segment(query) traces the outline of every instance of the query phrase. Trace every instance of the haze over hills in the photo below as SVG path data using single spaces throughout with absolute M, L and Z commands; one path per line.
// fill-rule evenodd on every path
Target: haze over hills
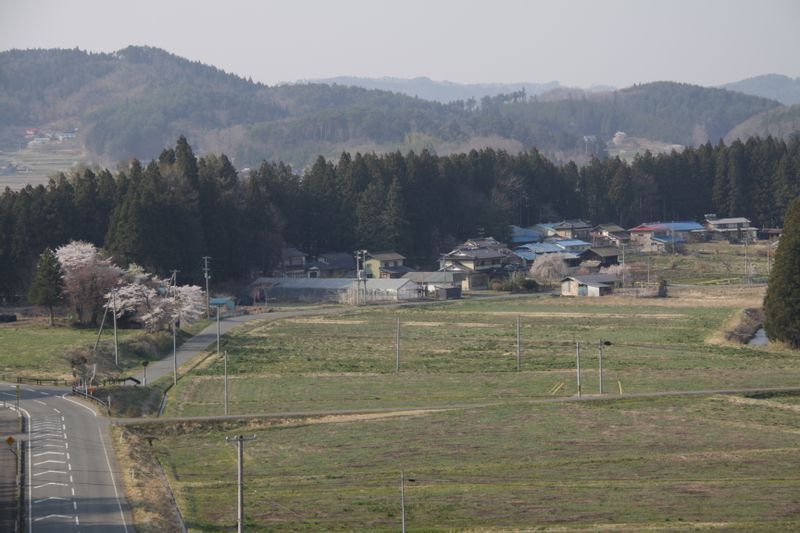
M 534 87 L 476 100 L 459 100 L 446 104 L 382 90 L 313 83 L 266 86 L 152 47 L 129 47 L 112 54 L 92 54 L 76 50 L 13 50 L 0 53 L 0 140 L 8 151 L 25 143 L 25 131 L 33 127 L 57 131 L 78 129 L 78 142 L 89 160 L 110 164 L 133 156 L 149 160 L 183 133 L 199 153 L 223 152 L 232 157 L 239 168 L 258 164 L 262 160 L 281 160 L 297 167 L 308 165 L 318 154 L 336 159 L 342 151 L 400 151 L 428 149 L 443 154 L 489 146 L 513 152 L 534 147 L 556 160 L 587 160 L 620 130 L 633 137 L 675 145 L 691 146 L 725 137 L 738 124 L 762 112 L 781 107 L 776 101 L 725 90 L 668 82 L 649 83 L 606 93 L 593 93 L 560 87 L 533 96 Z
M 535 96 L 563 86 L 557 81 L 542 83 L 521 82 L 517 83 L 493 83 L 465 84 L 446 81 L 436 81 L 426 77 L 418 77 L 410 79 L 391 77 L 372 78 L 341 76 L 337 77 L 309 80 L 307 83 L 314 83 L 333 84 L 394 92 L 414 97 L 446 103 L 458 100 L 480 99 L 486 96 L 495 96 L 523 90 L 529 96 Z M 306 83 L 301 81 L 297 83 Z
M 773 99 L 778 101 L 786 105 L 791 105 L 800 103 L 800 78 L 791 78 L 787 76 L 776 74 L 769 74 L 750 78 L 736 82 L 725 84 L 722 88 L 747 94 Z

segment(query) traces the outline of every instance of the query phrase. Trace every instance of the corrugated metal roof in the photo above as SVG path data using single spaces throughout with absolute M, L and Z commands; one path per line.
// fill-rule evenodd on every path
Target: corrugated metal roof
M 709 220 L 707 222 L 712 225 L 727 224 L 749 224 L 752 222 L 748 219 L 743 217 L 736 217 L 732 218 L 725 218 Z
M 582 240 L 576 239 L 569 239 L 567 240 L 563 240 L 551 241 L 555 245 L 563 248 L 565 247 L 584 246 L 588 247 L 592 244 Z
M 675 231 L 681 232 L 699 230 L 705 230 L 704 226 L 696 222 L 690 221 L 676 221 L 663 223 L 659 222 L 645 223 L 631 229 L 630 232 L 657 232 L 655 233 Z

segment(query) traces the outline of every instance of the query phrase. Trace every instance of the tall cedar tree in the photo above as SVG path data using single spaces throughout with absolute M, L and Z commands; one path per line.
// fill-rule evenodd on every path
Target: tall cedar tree
M 784 228 L 776 254 L 774 267 L 771 272 L 766 296 L 764 301 L 765 313 L 765 328 L 768 338 L 772 340 L 784 341 L 796 348 L 800 347 L 800 197 L 793 199 L 786 216 Z
M 53 307 L 62 301 L 64 293 L 64 273 L 52 249 L 46 248 L 40 256 L 35 274 L 32 280 L 29 292 L 29 299 L 31 303 L 47 307 L 49 314 L 49 322 L 51 327 L 54 326 Z

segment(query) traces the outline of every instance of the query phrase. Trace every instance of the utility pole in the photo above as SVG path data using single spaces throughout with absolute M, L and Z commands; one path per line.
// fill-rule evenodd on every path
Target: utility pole
M 578 397 L 582 397 L 581 378 L 580 355 L 580 342 L 576 340 L 576 365 L 577 387 L 577 393 Z
M 173 384 L 177 386 L 177 344 L 176 340 L 177 336 L 177 318 L 173 317 L 172 323 L 173 337 Z M 177 288 L 177 274 L 180 270 L 172 270 L 172 275 L 171 279 L 172 285 L 172 293 L 173 299 L 176 299 L 177 293 L 176 286 Z
M 405 516 L 404 488 L 404 473 L 401 469 L 401 482 L 400 486 L 401 498 L 401 529 L 402 533 L 406 533 Z
M 118 345 L 117 326 L 117 321 L 116 312 L 117 314 L 116 300 L 117 288 L 112 288 L 113 314 L 114 341 L 115 366 L 119 367 Z
M 745 235 L 744 240 L 745 262 L 745 281 L 748 285 L 749 283 L 749 266 L 748 249 L 748 245 L 747 238 Z
M 602 338 L 599 343 L 599 392 L 602 396 L 603 392 L 603 367 L 604 343 Z
M 516 324 L 516 337 L 517 341 L 516 345 L 517 367 L 517 372 L 520 372 L 521 368 L 521 332 L 520 321 L 520 317 L 518 314 Z
M 244 501 L 243 492 L 244 488 L 243 481 L 243 454 L 244 442 L 255 440 L 256 436 L 249 437 L 245 437 L 242 435 L 238 435 L 234 437 L 226 437 L 226 442 L 237 442 L 238 446 L 238 494 L 237 517 L 237 533 L 243 533 L 244 511 Z
M 398 316 L 396 319 L 396 372 L 400 373 L 399 372 L 400 368 L 400 319 Z
M 228 362 L 227 357 L 227 351 L 225 351 L 224 356 L 224 414 L 228 416 L 228 383 L 227 362 Z
M 145 361 L 142 363 L 143 367 L 143 386 L 147 386 L 147 380 L 146 371 L 149 364 L 149 361 Z
M 210 318 L 209 293 L 210 269 L 208 265 L 208 261 L 212 258 L 209 256 L 203 256 L 204 264 L 204 275 L 206 286 L 206 319 Z
M 622 286 L 624 289 L 625 285 L 625 244 L 621 242 L 622 250 Z
M 216 306 L 217 330 L 217 353 L 219 356 L 220 350 L 220 307 L 222 306 Z

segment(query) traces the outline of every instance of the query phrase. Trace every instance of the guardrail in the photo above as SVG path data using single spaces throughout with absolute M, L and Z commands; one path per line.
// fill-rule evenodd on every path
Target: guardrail
M 106 408 L 110 408 L 107 402 L 91 394 L 87 390 L 76 387 L 72 387 L 72 394 L 78 396 L 82 397 L 86 399 L 94 402 Z
M 64 379 L 48 378 L 38 378 L 32 377 L 18 376 L 13 379 L 17 383 L 23 383 L 39 385 L 69 386 L 72 382 L 69 380 Z

